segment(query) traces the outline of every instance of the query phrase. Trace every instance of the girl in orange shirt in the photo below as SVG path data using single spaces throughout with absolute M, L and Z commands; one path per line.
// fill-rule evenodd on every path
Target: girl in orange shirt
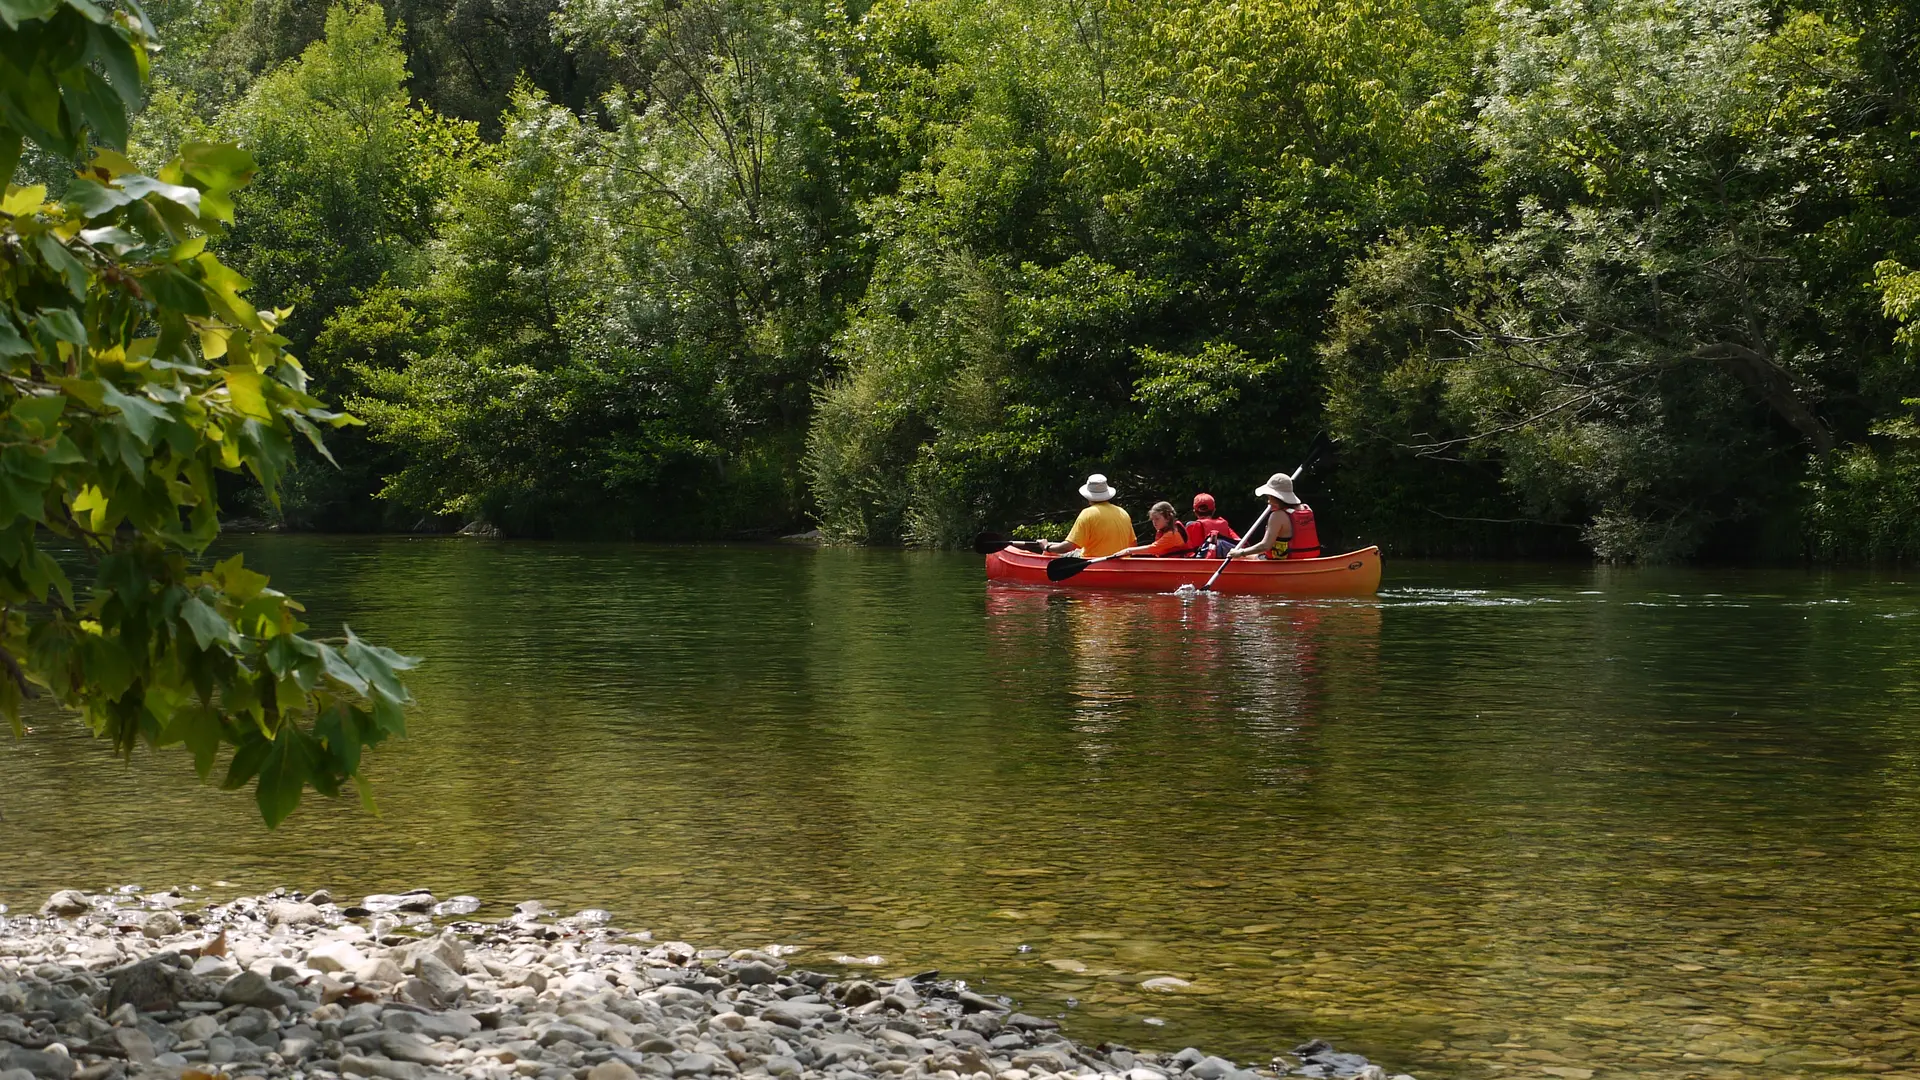
M 1174 507 L 1165 500 L 1153 505 L 1149 512 L 1149 520 L 1155 530 L 1155 536 L 1151 542 L 1122 550 L 1116 555 L 1161 557 L 1184 555 L 1191 547 L 1187 532 L 1179 521 Z

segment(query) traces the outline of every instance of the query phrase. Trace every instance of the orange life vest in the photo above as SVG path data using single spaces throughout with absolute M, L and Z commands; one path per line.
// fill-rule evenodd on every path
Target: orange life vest
M 1284 557 L 1290 559 L 1308 559 L 1321 557 L 1321 547 L 1313 510 L 1303 502 L 1297 506 L 1287 508 L 1287 513 L 1292 524 L 1292 534 Z

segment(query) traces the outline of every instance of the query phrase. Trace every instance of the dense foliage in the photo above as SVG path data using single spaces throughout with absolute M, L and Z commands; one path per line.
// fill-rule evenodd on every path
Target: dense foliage
M 314 398 L 281 330 L 288 310 L 259 310 L 243 295 L 250 283 L 208 250 L 234 221 L 234 196 L 255 175 L 254 159 L 234 146 L 187 140 L 171 160 L 148 175 L 115 149 L 127 138 L 127 107 L 140 101 L 152 31 L 137 8 L 100 7 L 88 0 L 10 0 L 0 4 L 0 451 L 0 710 L 21 735 L 24 700 L 48 694 L 124 753 L 144 743 L 188 746 L 204 779 L 226 744 L 232 749 L 223 787 L 254 785 L 260 811 L 270 825 L 288 816 L 309 786 L 331 797 L 357 782 L 362 750 L 402 731 L 407 692 L 396 675 L 413 661 L 347 634 L 335 642 L 302 636 L 301 606 L 235 557 L 209 565 L 198 558 L 219 532 L 216 475 L 244 470 L 270 499 L 293 458 L 296 434 L 322 455 L 321 429 L 352 422 Z M 12 184 L 25 145 L 49 162 L 84 157 L 55 200 L 43 184 Z
M 1920 20 L 1892 0 L 1140 0 L 874 0 L 497 0 L 491 4 L 342 1 L 326 13 L 291 0 L 167 0 L 155 102 L 135 124 L 136 158 L 213 135 L 246 145 L 264 166 L 225 249 L 241 270 L 301 305 L 285 331 L 327 393 L 345 395 L 371 428 L 342 442 L 340 472 L 305 458 L 294 471 L 287 516 L 321 528 L 486 523 L 520 533 L 729 537 L 818 525 L 839 541 L 940 544 L 1071 509 L 1078 475 L 1100 469 L 1138 500 L 1248 489 L 1328 431 L 1339 449 L 1311 475 L 1330 541 L 1376 539 L 1403 551 L 1592 551 L 1610 559 L 1920 557 L 1920 446 L 1915 440 L 1916 196 Z

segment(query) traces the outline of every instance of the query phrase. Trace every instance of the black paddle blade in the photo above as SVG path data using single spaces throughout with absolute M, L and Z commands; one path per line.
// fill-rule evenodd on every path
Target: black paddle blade
M 973 546 L 976 553 L 982 555 L 991 554 L 1003 549 L 1014 541 L 998 533 L 984 532 L 974 537 Z
M 1050 581 L 1057 582 L 1065 580 L 1079 573 L 1092 563 L 1090 559 L 1071 556 L 1059 556 L 1049 561 L 1046 567 L 1046 575 Z

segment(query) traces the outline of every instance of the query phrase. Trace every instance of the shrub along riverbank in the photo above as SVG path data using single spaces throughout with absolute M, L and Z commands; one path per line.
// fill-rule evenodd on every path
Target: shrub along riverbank
M 235 138 L 263 167 L 220 251 L 253 279 L 260 302 L 296 305 L 284 327 L 324 395 L 347 402 L 370 426 L 334 447 L 344 467 L 298 469 L 284 515 L 297 528 L 402 528 L 484 521 L 518 535 L 726 536 L 819 527 L 837 541 L 940 544 L 1069 509 L 1080 475 L 1104 470 L 1138 501 L 1249 489 L 1327 431 L 1338 447 L 1308 485 L 1331 532 L 1403 552 L 1595 554 L 1614 559 L 1920 557 L 1920 380 L 1905 319 L 1920 306 L 1917 8 L 1890 0 L 1332 0 L 1328 3 L 889 0 L 524 0 L 490 6 L 278 0 L 160 0 L 156 91 L 135 125 L 135 156 L 159 160 L 186 137 Z M 63 163 L 33 160 L 29 170 L 59 184 Z

